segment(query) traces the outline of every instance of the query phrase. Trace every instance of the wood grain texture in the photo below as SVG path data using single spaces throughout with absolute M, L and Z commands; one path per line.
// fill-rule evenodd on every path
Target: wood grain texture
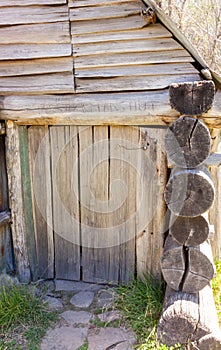
M 174 51 L 150 52 L 135 52 L 125 53 L 121 52 L 117 54 L 113 54 L 109 53 L 108 55 L 97 55 L 74 57 L 75 67 L 78 68 L 84 68 L 110 66 L 132 66 L 142 64 L 160 64 L 165 63 L 163 64 L 193 62 L 193 60 L 189 54 L 184 50 L 176 50 Z
M 100 78 L 104 78 L 123 77 L 121 76 L 127 77 L 131 77 L 132 80 L 134 76 L 145 76 L 143 75 L 150 76 L 155 75 L 157 80 L 161 75 L 168 75 L 168 70 L 170 71 L 170 75 L 185 74 L 197 74 L 197 70 L 189 63 L 173 63 L 165 65 L 166 64 L 142 65 L 130 65 L 111 67 L 104 67 L 88 68 L 82 69 L 78 68 L 75 73 L 76 78 L 90 78 L 90 77 L 99 79 Z
M 163 198 L 163 194 L 166 183 L 166 179 L 167 167 L 165 154 L 163 148 L 165 132 L 167 130 L 160 128 L 152 128 L 145 127 L 140 128 L 139 141 L 139 145 L 137 170 L 138 174 L 136 203 L 137 211 L 137 222 L 139 222 L 139 227 L 137 227 L 136 246 L 136 267 L 138 276 L 141 278 L 145 277 L 147 271 L 159 279 L 161 279 L 161 270 L 160 261 L 163 249 L 163 237 L 164 227 L 163 227 L 166 211 L 165 202 Z
M 194 218 L 188 217 L 179 217 L 171 215 L 170 224 L 170 232 L 173 237 L 181 244 L 187 246 L 194 246 L 198 245 L 202 243 L 209 238 L 210 230 L 210 226 L 208 221 L 201 215 L 202 216 L 192 217 Z
M 28 145 L 30 170 L 32 197 L 34 228 L 34 232 L 36 244 L 37 265 L 36 268 L 38 278 L 54 278 L 54 243 L 52 219 L 52 205 L 51 182 L 50 155 L 50 148 L 48 128 L 43 126 L 38 127 L 32 126 L 28 128 Z
M 52 198 L 54 238 L 55 254 L 55 277 L 65 279 L 76 280 L 80 280 L 80 243 L 81 245 L 80 237 L 79 200 L 77 191 L 80 179 L 78 175 L 78 168 L 76 164 L 78 161 L 78 150 L 77 127 L 65 127 L 50 127 L 50 143 L 52 178 Z
M 123 93 L 116 94 L 112 93 L 75 95 L 69 95 L 55 96 L 51 95 L 11 96 L 2 96 L 0 100 L 1 112 L 1 119 L 11 119 L 16 121 L 17 123 L 37 125 L 41 124 L 72 125 L 146 125 L 169 125 L 179 117 L 179 113 L 170 109 L 168 90 L 162 91 Z M 199 119 L 204 122 L 210 127 L 221 128 L 221 92 L 217 92 L 213 109 L 200 117 Z
M 39 94 L 50 93 L 69 93 L 74 92 L 74 87 L 73 76 L 72 72 L 67 72 L 63 73 L 35 75 L 18 76 L 8 77 L 0 77 L 0 94 L 16 94 L 20 93 L 23 94 L 25 93 L 30 94 L 35 93 Z
M 181 81 L 179 82 L 190 80 L 195 80 L 199 79 L 199 75 L 186 74 L 181 75 L 164 75 L 156 77 L 157 76 L 148 76 L 148 78 L 145 76 L 136 76 L 132 78 L 130 77 L 120 77 L 95 79 L 91 78 L 76 78 L 76 93 L 85 92 L 102 92 L 121 91 L 158 90 L 165 89 L 169 86 L 172 81 Z
M 55 22 L 59 22 L 68 21 L 68 7 L 64 5 L 62 6 L 23 6 L 15 7 L 2 7 L 0 13 L 0 25 L 8 25 L 23 24 L 40 23 Z
M 58 57 L 71 56 L 71 45 L 69 44 L 16 44 L 13 44 L 9 45 L 0 45 L 0 60 L 7 60 L 28 59 L 43 58 L 54 57 Z
M 10 2 L 6 0 L 1 0 L 1 7 L 18 6 L 38 5 L 49 5 L 62 4 L 66 4 L 67 2 L 67 0 L 10 0 Z
M 211 147 L 211 141 L 210 132 L 206 125 L 197 119 L 192 117 L 186 116 L 182 116 L 171 125 L 170 125 L 165 136 L 165 148 L 167 153 L 168 161 L 181 167 L 192 168 L 196 167 L 203 163 L 208 157 L 210 153 Z
M 6 153 L 7 169 L 9 192 L 9 201 L 11 210 L 12 218 L 12 225 L 11 225 L 13 241 L 16 270 L 21 281 L 26 282 L 30 281 L 30 268 L 27 249 L 26 242 L 26 231 L 23 207 L 22 193 L 21 172 L 21 167 L 19 153 L 19 141 L 18 128 L 11 120 L 6 123 L 7 128 L 6 147 Z
M 139 40 L 132 40 L 121 42 L 122 41 L 117 41 L 100 43 L 96 44 L 97 43 L 79 44 L 80 45 L 74 44 L 73 47 L 73 52 L 74 56 L 92 55 L 96 55 L 117 53 L 136 52 L 145 52 L 164 51 L 183 50 L 181 45 L 171 38 L 163 38 L 159 39 L 155 39 Z
M 29 43 L 31 44 L 60 43 L 58 44 L 65 43 L 70 43 L 69 25 L 68 21 L 66 22 L 44 23 L 30 24 L 22 25 L 4 26 L 0 27 L 1 44 L 25 44 Z
M 63 57 L 61 58 L 52 58 L 27 60 L 5 61 L 0 61 L 0 77 L 20 76 L 31 75 L 36 75 L 40 74 L 64 72 L 73 72 L 73 57 Z
M 166 38 L 170 38 L 172 35 L 168 30 L 159 23 L 157 23 L 153 26 L 151 26 L 145 27 L 141 29 L 135 29 L 132 31 L 121 31 L 113 32 L 97 33 L 90 35 L 90 33 L 86 34 L 76 35 L 74 33 L 74 25 L 71 25 L 72 42 L 73 44 L 88 43 L 94 42 L 94 43 L 111 41 L 132 40 L 141 39 Z
M 35 234 L 33 216 L 33 211 L 31 191 L 30 170 L 29 166 L 28 145 L 28 134 L 26 126 L 20 126 L 18 130 L 19 134 L 20 159 L 21 169 L 21 182 L 22 188 L 23 210 L 25 223 L 26 233 L 26 246 L 27 248 L 32 280 L 38 280 L 37 262 L 36 249 Z
M 206 241 L 199 246 L 195 246 L 185 247 L 179 243 L 169 234 L 167 238 L 165 243 L 163 255 L 161 260 L 161 264 L 162 272 L 164 278 L 168 285 L 175 290 L 179 290 L 190 293 L 195 293 L 202 289 L 209 284 L 213 277 L 215 272 L 213 263 L 212 252 L 210 244 Z
M 212 205 L 214 200 L 215 192 L 214 185 L 212 181 L 210 173 L 205 166 L 203 166 L 193 169 L 188 169 L 174 168 L 171 173 L 170 177 L 165 189 L 164 196 L 166 202 L 170 210 L 176 215 L 190 217 L 195 217 L 202 214 L 208 210 Z
M 70 9 L 70 20 L 72 21 L 91 20 L 95 20 L 109 18 L 128 17 L 134 15 L 140 15 L 141 11 L 141 6 L 140 2 L 136 1 L 132 2 L 132 1 L 128 2 L 123 2 L 115 4 L 107 5 L 109 4 L 104 4 L 104 6 L 94 7 L 85 7 L 82 11 L 82 8 L 78 8 Z
M 171 288 L 167 287 L 164 302 L 163 311 L 158 326 L 157 334 L 159 341 L 169 346 L 172 346 L 178 343 L 185 344 L 189 344 L 194 341 L 197 349 L 204 350 L 209 349 L 211 350 L 216 349 L 220 349 L 220 338 L 221 340 L 217 314 L 213 297 L 211 286 L 208 285 L 198 293 L 185 293 L 173 291 Z M 209 347 L 204 347 L 199 344 L 203 344 L 203 337 L 208 337 L 210 337 Z
M 97 6 L 101 6 L 105 4 L 108 5 L 115 4 L 119 4 L 123 2 L 127 3 L 134 2 L 134 0 L 128 0 L 124 1 L 120 0 L 102 0 L 104 1 L 98 0 L 69 0 L 69 6 L 72 7 L 76 7 L 76 8 L 80 7 Z M 140 3 L 139 1 L 136 2 Z
M 3 211 L 1 212 L 0 213 L 0 227 L 4 226 L 5 224 L 10 223 L 11 219 L 11 216 L 10 211 Z
M 170 87 L 170 99 L 171 107 L 177 109 L 181 114 L 194 115 L 199 115 L 203 113 L 208 111 L 212 106 L 215 94 L 215 85 L 213 81 L 208 81 L 204 80 L 206 81 L 183 83 L 181 84 L 172 84 Z

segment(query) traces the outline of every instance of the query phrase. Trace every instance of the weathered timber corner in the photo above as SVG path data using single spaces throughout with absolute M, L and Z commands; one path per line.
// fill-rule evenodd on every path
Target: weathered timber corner
M 0 270 L 5 271 L 16 271 L 22 280 L 45 278 L 58 278 L 102 283 L 106 282 L 119 283 L 128 281 L 136 274 L 141 276 L 147 272 L 161 277 L 160 259 L 162 255 L 164 235 L 164 221 L 167 210 L 163 196 L 167 180 L 168 170 L 164 147 L 165 128 L 180 116 L 180 112 L 170 106 L 169 85 L 188 82 L 196 84 L 204 79 L 201 71 L 209 68 L 196 51 L 160 9 L 155 8 L 157 20 L 151 20 L 149 25 L 140 14 L 144 3 L 154 8 L 154 4 L 149 0 L 33 0 L 2 0 L 0 6 L 0 121 L 7 133 L 0 136 L 1 182 L 0 189 L 0 213 L 10 213 L 10 221 L 0 214 Z M 213 151 L 216 151 L 221 125 L 221 78 L 212 72 L 212 80 L 215 84 L 215 99 L 210 109 L 197 118 L 209 126 L 213 141 Z M 221 219 L 216 213 L 220 211 L 221 192 L 218 167 L 214 172 L 217 195 L 211 214 L 217 233 L 213 246 L 216 257 L 221 253 Z

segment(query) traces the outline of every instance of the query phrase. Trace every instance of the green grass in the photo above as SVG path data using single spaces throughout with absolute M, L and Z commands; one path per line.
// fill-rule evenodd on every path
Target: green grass
M 35 293 L 28 286 L 14 285 L 0 288 L 0 350 L 9 350 L 14 349 L 18 350 L 26 348 L 30 350 L 37 350 L 40 342 L 51 322 L 56 320 L 56 313 L 47 311 L 47 307 L 40 298 L 36 297 Z M 15 338 L 23 339 L 25 345 L 20 346 L 18 341 L 14 341 Z
M 138 350 L 169 350 L 182 349 L 182 347 L 178 345 L 170 348 L 158 342 L 156 336 L 156 330 L 158 322 L 162 309 L 164 294 L 164 286 L 152 277 L 147 275 L 144 281 L 138 280 L 134 280 L 130 285 L 124 286 L 120 286 L 117 288 L 118 298 L 116 302 L 116 307 L 121 310 L 127 323 L 137 335 L 139 345 L 135 348 Z
M 212 281 L 212 285 L 214 297 L 215 302 L 220 325 L 221 327 L 221 260 L 217 260 L 215 261 L 216 269 L 216 276 Z

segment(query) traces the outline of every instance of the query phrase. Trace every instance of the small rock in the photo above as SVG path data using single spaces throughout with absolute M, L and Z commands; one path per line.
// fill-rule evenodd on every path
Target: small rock
M 4 286 L 4 287 L 8 287 L 14 285 L 18 285 L 19 283 L 18 279 L 16 278 L 18 277 L 13 277 L 5 273 L 1 273 L 3 274 L 0 274 L 0 288 Z
M 92 314 L 88 312 L 84 311 L 74 311 L 68 310 L 59 315 L 66 320 L 69 325 L 80 324 L 88 324 L 91 318 L 92 318 Z
M 104 322 L 109 323 L 120 320 L 122 317 L 119 311 L 115 310 L 111 311 L 108 311 L 101 314 L 97 315 L 100 320 L 100 321 Z
M 48 304 L 49 310 L 54 311 L 59 310 L 63 308 L 63 303 L 58 299 L 53 297 L 47 296 L 45 297 L 44 297 L 43 301 Z
M 113 328 L 108 327 L 106 328 L 100 328 L 99 331 L 95 330 L 91 331 L 89 335 L 88 336 L 88 350 L 104 350 L 110 347 L 114 349 L 123 350 L 131 350 L 133 349 L 133 345 L 136 343 L 136 339 L 133 333 L 134 332 L 123 330 L 125 329 Z
M 41 344 L 41 350 L 75 350 L 77 349 L 84 344 L 85 339 L 86 341 L 87 333 L 87 328 L 74 328 L 71 326 L 67 327 L 56 328 L 48 331 Z
M 94 293 L 89 291 L 83 291 L 85 292 L 80 292 L 76 294 L 71 298 L 70 303 L 76 307 L 83 308 L 88 308 L 92 303 L 94 299 Z
M 111 289 L 107 290 L 104 290 L 99 293 L 97 301 L 97 307 L 107 307 L 111 306 L 115 299 L 115 294 L 113 290 Z

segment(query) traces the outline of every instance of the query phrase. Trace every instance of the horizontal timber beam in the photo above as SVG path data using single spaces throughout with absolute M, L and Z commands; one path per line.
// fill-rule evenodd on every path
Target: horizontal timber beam
M 50 95 L 26 95 L 0 96 L 0 120 L 12 120 L 21 125 L 123 125 L 168 125 L 179 117 L 181 114 L 170 107 L 168 89 L 160 91 L 110 93 Z M 207 113 L 203 114 L 198 118 L 208 126 L 212 128 L 221 128 L 221 91 L 217 91 L 213 106 Z

